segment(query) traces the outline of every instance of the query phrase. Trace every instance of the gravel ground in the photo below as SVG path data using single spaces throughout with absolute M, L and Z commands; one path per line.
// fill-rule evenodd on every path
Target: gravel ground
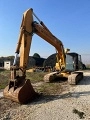
M 4 91 L 0 90 L 0 98 L 3 97 L 3 92 Z
M 0 98 L 0 109 L 3 111 L 0 111 L 0 120 L 79 120 L 83 119 L 86 120 L 90 120 L 90 73 L 85 71 L 83 80 L 76 86 L 68 86 L 69 89 L 66 91 L 62 92 L 62 94 L 54 95 L 50 95 L 42 96 L 39 98 L 33 101 L 33 102 L 26 105 L 19 105 L 18 103 L 12 102 L 11 104 L 10 100 L 7 100 L 3 98 Z M 3 103 L 7 103 L 8 101 L 9 107 L 10 108 L 5 107 L 5 104 L 3 107 Z M 5 102 L 2 102 L 3 101 Z

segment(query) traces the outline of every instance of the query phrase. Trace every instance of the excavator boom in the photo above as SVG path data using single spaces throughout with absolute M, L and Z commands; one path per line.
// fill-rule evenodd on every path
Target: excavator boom
M 22 103 L 27 103 L 25 102 L 30 101 L 38 95 L 34 90 L 29 79 L 26 79 L 26 70 L 29 57 L 30 47 L 31 47 L 32 37 L 34 33 L 36 34 L 49 43 L 56 48 L 58 56 L 58 61 L 59 69 L 61 72 L 64 68 L 65 70 L 66 62 L 66 55 L 64 49 L 63 43 L 57 38 L 52 34 L 42 21 L 40 21 L 38 17 L 37 17 L 33 11 L 33 9 L 32 8 L 24 12 L 22 20 L 20 29 L 20 33 L 18 42 L 15 54 L 15 57 L 14 62 L 12 67 L 11 65 L 11 78 L 9 82 L 9 85 L 5 88 L 3 93 L 5 97 L 17 102 Z M 17 66 L 17 61 L 18 53 L 20 56 L 20 61 L 18 65 Z M 38 19 L 39 23 L 33 20 L 33 16 L 34 16 Z M 54 72 L 55 75 L 58 72 Z

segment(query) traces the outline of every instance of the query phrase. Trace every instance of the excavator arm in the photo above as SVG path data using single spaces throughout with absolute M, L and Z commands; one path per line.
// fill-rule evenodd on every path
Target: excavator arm
M 61 71 L 63 67 L 64 69 L 66 64 L 65 60 L 65 56 L 64 47 L 61 41 L 52 34 L 49 30 L 44 24 L 42 21 L 40 21 L 33 11 L 33 9 L 28 9 L 23 15 L 22 21 L 21 23 L 19 39 L 16 50 L 15 55 L 16 53 L 14 61 L 13 66 L 11 66 L 11 78 L 9 82 L 9 84 L 4 90 L 4 95 L 5 97 L 17 102 L 22 103 L 24 103 L 28 101 L 28 100 L 32 100 L 37 94 L 34 90 L 30 82 L 30 80 L 26 79 L 26 70 L 29 57 L 30 47 L 31 47 L 32 37 L 34 33 L 41 37 L 41 38 L 49 43 L 53 46 L 55 47 L 58 52 L 58 58 L 60 69 Z M 19 53 L 20 58 L 20 62 L 18 66 L 17 63 L 17 57 Z M 33 19 L 33 14 L 39 21 L 39 23 L 35 22 Z M 19 73 L 17 76 L 17 71 L 19 71 Z
M 32 13 L 31 9 L 29 10 L 27 10 L 23 15 L 23 16 L 20 29 L 20 33 L 18 42 L 15 54 L 15 57 L 13 65 L 16 66 L 17 62 L 17 58 L 19 53 L 20 55 L 20 62 L 19 67 L 22 68 L 22 75 L 24 76 L 26 73 L 26 69 L 29 57 L 30 48 L 32 39 L 33 31 L 32 33 L 33 29 L 32 27 L 31 27 L 33 19 Z
M 60 66 L 60 70 L 63 66 L 65 69 L 65 54 L 63 45 L 61 41 L 52 34 L 49 30 L 44 24 L 43 22 L 39 20 L 41 22 L 39 23 L 35 22 L 37 21 L 33 21 L 33 15 L 36 16 L 34 12 L 33 13 L 33 9 L 30 9 L 26 11 L 23 15 L 22 23 L 21 25 L 21 29 L 20 33 L 19 40 L 16 51 L 16 57 L 20 52 L 20 67 L 22 67 L 24 69 L 23 74 L 27 66 L 28 60 L 30 49 L 32 38 L 32 36 L 34 33 L 41 37 L 41 38 L 49 43 L 53 46 L 55 47 L 58 52 L 58 59 Z M 16 60 L 17 56 L 16 58 L 15 56 L 14 65 L 16 65 L 16 61 L 17 59 Z
M 39 24 L 35 22 L 33 22 L 34 32 L 35 33 L 42 38 L 43 38 L 43 40 L 47 41 L 49 43 L 56 48 L 56 49 L 58 53 L 58 57 L 59 61 L 58 59 L 60 65 L 60 69 L 62 69 L 64 67 L 65 69 L 65 62 L 66 64 L 65 59 L 65 55 L 64 48 L 62 42 L 58 39 L 47 29 L 45 28 L 47 27 L 43 27 L 46 25 L 42 24 Z

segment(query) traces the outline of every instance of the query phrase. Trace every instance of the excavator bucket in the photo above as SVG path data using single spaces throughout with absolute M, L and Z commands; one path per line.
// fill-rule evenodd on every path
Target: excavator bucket
M 29 79 L 25 79 L 26 75 L 26 70 L 29 57 L 29 53 L 32 39 L 33 32 L 32 34 L 33 29 L 32 28 L 33 17 L 32 13 L 33 11 L 34 10 L 30 9 L 26 11 L 25 11 L 23 15 L 22 21 L 20 29 L 20 32 L 18 44 L 16 49 L 14 61 L 13 66 L 11 66 L 11 78 L 9 82 L 9 85 L 5 88 L 3 93 L 5 98 L 7 98 L 14 101 L 21 103 L 21 104 L 26 103 L 30 101 L 36 97 L 38 95 L 34 90 L 31 84 Z M 18 55 L 19 54 L 20 54 L 20 58 L 19 63 L 17 61 Z M 20 69 L 21 74 L 16 75 L 18 74 L 17 73 Z M 17 62 L 18 64 L 17 66 Z
M 23 81 L 22 83 L 20 79 L 22 78 L 19 79 L 20 82 L 15 81 L 17 80 L 13 81 L 10 81 L 8 86 L 4 89 L 3 93 L 5 98 L 7 98 L 11 100 L 19 103 L 22 104 L 32 101 L 37 95 L 37 94 L 34 90 L 31 84 L 29 79 L 25 80 L 26 79 L 21 80 Z

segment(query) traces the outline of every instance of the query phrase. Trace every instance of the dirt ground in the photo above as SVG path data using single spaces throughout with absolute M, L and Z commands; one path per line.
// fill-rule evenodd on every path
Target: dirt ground
M 17 103 L 10 100 L 4 98 L 0 98 L 0 115 L 6 112 L 6 110 L 10 109 L 11 107 L 12 109 L 20 106 L 21 105 Z
M 60 82 L 53 83 L 49 86 L 48 85 L 48 83 L 40 82 L 33 84 L 32 84 L 36 92 L 39 92 L 40 96 L 37 98 L 36 98 L 34 102 L 42 101 L 42 99 L 45 99 L 46 101 L 53 100 L 54 99 L 64 91 L 67 91 L 69 88 L 68 82 L 66 81 L 58 81 Z M 21 106 L 20 104 L 10 100 L 3 97 L 1 98 L 0 99 L 0 115 L 5 113 L 8 111 L 6 110 L 17 108 Z M 51 87 L 50 88 L 50 91 L 48 91 L 49 88 L 47 87 Z M 40 88 L 44 87 L 46 88 L 43 88 L 43 90 Z M 0 90 L 1 92 L 4 90 Z M 31 105 L 33 103 L 32 101 Z M 52 84 L 52 88 L 51 86 Z
M 85 71 L 84 73 L 84 77 L 83 79 L 78 85 L 74 86 L 70 86 L 67 82 L 67 81 L 55 83 L 54 83 L 51 85 L 56 84 L 56 87 L 55 85 L 57 91 L 56 92 L 54 88 L 54 93 L 51 89 L 51 92 L 47 94 L 44 92 L 36 99 L 32 102 L 25 105 L 21 105 L 17 103 L 10 100 L 4 98 L 0 98 L 0 118 L 3 118 L 1 120 L 5 119 L 16 120 L 16 119 L 21 120 L 25 119 L 26 120 L 46 120 L 81 120 L 79 119 L 89 120 L 90 118 L 90 81 L 90 71 Z M 42 81 L 40 84 L 40 82 L 36 84 L 33 84 L 34 88 L 37 88 L 37 92 L 39 90 L 41 85 L 43 86 L 44 83 Z M 48 88 L 47 84 L 46 85 Z M 58 83 L 58 87 L 57 85 Z M 45 90 L 47 90 L 46 88 Z

